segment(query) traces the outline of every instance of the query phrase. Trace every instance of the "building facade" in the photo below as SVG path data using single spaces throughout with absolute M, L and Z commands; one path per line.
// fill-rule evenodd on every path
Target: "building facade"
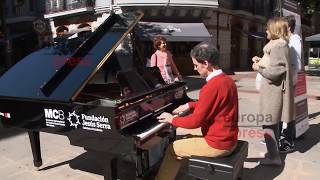
M 94 16 L 94 1 L 90 0 L 46 0 L 46 10 L 44 18 L 49 20 L 51 30 L 53 39 L 59 35 L 70 32 L 75 31 L 82 28 L 87 27 L 91 32 L 92 22 L 96 20 Z
M 0 25 L 0 58 L 1 60 L 0 65 L 1 69 L 5 69 L 9 67 L 38 47 L 38 38 L 37 33 L 34 29 L 34 21 L 42 17 L 44 10 L 44 5 L 41 1 L 33 0 L 4 0 L 0 2 L 0 18 L 1 16 Z
M 145 15 L 143 21 L 183 22 L 202 22 L 213 37 L 213 42 L 219 49 L 221 55 L 220 58 L 220 66 L 226 70 L 247 70 L 251 69 L 251 58 L 255 55 L 262 55 L 262 49 L 265 42 L 264 32 L 266 19 L 271 16 L 277 6 L 277 2 L 274 0 L 227 0 L 215 1 L 211 0 L 191 1 L 170 0 L 157 1 L 155 0 L 146 2 L 142 0 L 117 0 L 116 4 L 124 11 L 141 10 Z M 191 47 L 186 48 L 188 52 Z
M 95 0 L 46 0 L 46 12 L 44 17 L 49 20 L 53 38 L 64 33 L 82 31 L 85 26 L 88 31 L 94 31 L 108 16 L 111 11 L 141 11 L 145 14 L 142 21 L 149 22 L 188 23 L 203 23 L 210 34 L 211 34 L 213 43 L 219 48 L 221 54 L 220 59 L 220 66 L 226 70 L 251 70 L 251 57 L 262 54 L 263 47 L 266 42 L 265 33 L 265 21 L 281 8 L 278 0 L 187 0 L 183 1 L 179 0 Z M 172 51 L 179 69 L 182 69 L 183 73 L 188 74 L 193 74 L 191 65 L 187 63 L 189 58 L 189 50 L 198 42 L 185 42 L 181 43 L 175 42 L 170 43 Z M 312 30 L 307 21 L 302 18 L 302 31 L 304 35 L 311 34 Z M 151 41 L 144 44 L 143 50 L 153 51 Z M 145 55 L 149 56 L 151 52 L 146 52 Z

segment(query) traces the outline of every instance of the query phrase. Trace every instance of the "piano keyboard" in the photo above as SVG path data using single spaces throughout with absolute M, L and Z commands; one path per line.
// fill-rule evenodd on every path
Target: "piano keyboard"
M 151 135 L 154 134 L 159 131 L 163 128 L 169 124 L 167 123 L 160 123 L 155 126 L 140 134 L 137 134 L 137 137 L 139 137 L 141 141 L 142 141 Z

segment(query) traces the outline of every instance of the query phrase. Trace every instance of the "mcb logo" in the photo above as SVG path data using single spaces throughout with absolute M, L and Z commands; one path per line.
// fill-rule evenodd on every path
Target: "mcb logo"
M 51 119 L 63 120 L 65 119 L 64 112 L 62 110 L 52 109 L 44 109 L 45 113 L 45 117 Z

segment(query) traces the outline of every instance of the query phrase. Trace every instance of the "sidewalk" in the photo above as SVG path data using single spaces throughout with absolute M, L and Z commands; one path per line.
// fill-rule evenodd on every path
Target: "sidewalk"
M 239 92 L 258 93 L 258 92 L 255 88 L 255 82 L 256 72 L 248 71 L 250 72 L 236 72 L 235 75 L 231 75 L 231 76 L 236 82 L 238 86 L 238 90 Z M 320 98 L 320 76 L 314 76 L 308 75 L 306 76 L 307 90 L 307 97 L 315 99 Z
M 290 154 L 281 156 L 285 163 L 282 167 L 269 167 L 261 166 L 256 162 L 246 162 L 245 164 L 244 179 L 252 179 L 267 180 L 271 179 L 280 180 L 315 180 L 319 179 L 320 173 L 319 171 L 320 167 L 320 143 L 319 145 L 320 137 L 320 113 L 319 109 L 320 105 L 319 95 L 320 89 L 320 77 L 311 76 L 307 76 L 307 87 L 308 109 L 310 124 L 309 130 L 304 134 L 302 138 L 296 141 L 296 151 Z M 238 79 L 237 83 L 239 94 L 240 118 L 243 114 L 258 112 L 258 93 L 255 89 L 255 78 L 256 74 L 253 72 L 248 73 L 236 73 L 233 79 Z M 249 159 L 258 157 L 264 154 L 266 151 L 265 145 L 260 144 L 261 138 L 257 137 L 257 132 L 259 133 L 259 128 L 240 128 L 241 133 L 251 131 L 251 137 L 249 133 L 244 133 L 240 139 L 244 139 L 250 142 L 249 151 Z M 256 135 L 252 135 L 252 134 L 256 133 Z
M 33 166 L 33 160 L 28 137 L 26 133 L 19 131 L 8 129 L 0 129 L 0 170 L 1 180 L 99 180 L 103 180 L 103 169 L 97 164 L 97 160 L 87 155 L 84 149 L 70 145 L 67 137 L 45 133 L 41 133 L 41 142 L 43 165 L 39 171 L 36 171 Z M 282 167 L 270 167 L 260 166 L 255 158 L 261 157 L 266 151 L 265 145 L 260 144 L 261 136 L 259 127 L 241 127 L 239 137 L 249 142 L 249 158 L 245 165 L 243 180 L 317 180 L 320 176 L 320 113 L 319 109 L 320 105 L 320 100 L 312 98 L 308 98 L 310 128 L 304 136 L 304 137 L 296 142 L 297 151 L 282 157 L 285 163 Z M 255 74 L 251 72 L 241 72 L 232 76 L 236 81 L 239 92 L 239 98 L 240 118 L 250 114 L 257 114 L 258 110 L 258 93 L 254 92 L 254 88 Z M 206 82 L 198 76 L 185 77 L 189 88 L 188 95 L 193 98 L 197 98 L 201 85 Z M 317 95 L 316 92 L 319 92 L 319 78 L 310 78 L 313 80 L 308 81 L 308 92 L 315 93 L 309 95 Z M 191 132 L 200 132 L 197 130 L 192 130 L 178 129 L 178 133 L 183 134 Z M 240 120 L 240 126 L 245 126 L 247 122 Z M 190 178 L 179 178 L 182 180 L 186 180 Z

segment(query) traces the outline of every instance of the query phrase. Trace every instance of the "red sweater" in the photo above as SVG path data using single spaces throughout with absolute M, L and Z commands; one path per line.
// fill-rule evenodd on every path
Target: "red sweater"
M 236 85 L 232 79 L 223 73 L 217 76 L 216 76 L 211 79 L 204 85 L 200 91 L 199 100 L 195 102 L 189 102 L 189 108 L 194 110 L 192 114 L 184 117 L 175 117 L 172 123 L 174 126 L 183 128 L 192 129 L 200 127 L 203 135 L 208 145 L 214 148 L 224 150 L 229 150 L 234 146 L 238 139 L 238 98 Z

